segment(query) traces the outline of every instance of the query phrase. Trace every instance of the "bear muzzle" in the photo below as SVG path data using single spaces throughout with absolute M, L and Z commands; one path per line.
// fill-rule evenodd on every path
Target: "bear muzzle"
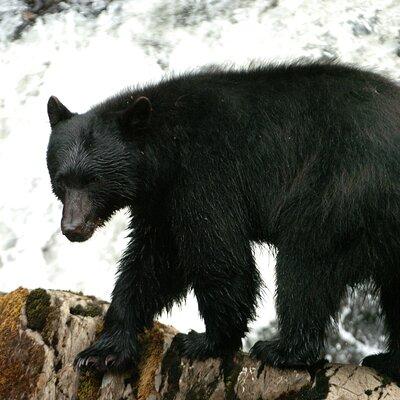
M 61 229 L 63 234 L 72 242 L 82 242 L 88 240 L 93 234 L 95 230 L 100 224 L 100 219 L 91 217 L 91 202 L 86 192 L 82 190 L 74 189 L 67 189 L 65 194 L 63 212 L 61 223 Z
M 86 224 L 72 225 L 74 224 L 62 224 L 62 228 L 61 228 L 63 233 L 70 241 L 75 242 L 82 242 L 88 240 L 92 235 L 94 231 L 94 229 L 92 230 L 87 228 Z

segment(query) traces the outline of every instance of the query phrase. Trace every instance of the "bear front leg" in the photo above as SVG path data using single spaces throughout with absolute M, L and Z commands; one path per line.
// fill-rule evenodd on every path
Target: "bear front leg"
M 335 266 L 329 264 L 329 258 L 323 259 L 318 262 L 311 258 L 303 258 L 299 256 L 295 256 L 279 251 L 276 267 L 276 304 L 279 327 L 279 333 L 275 339 L 257 342 L 251 350 L 251 354 L 265 365 L 292 368 L 306 367 L 314 364 L 320 360 L 324 346 L 326 329 L 331 319 L 339 309 L 341 297 L 345 294 L 346 286 L 345 277 L 335 273 Z M 314 254 L 310 250 L 309 254 Z
M 249 241 L 241 236 L 239 232 L 215 232 L 214 227 L 204 232 L 198 224 L 196 230 L 196 244 L 192 247 L 186 245 L 192 241 L 186 240 L 184 259 L 190 263 L 193 279 L 192 285 L 198 302 L 199 311 L 206 325 L 206 333 L 199 333 L 192 331 L 186 335 L 181 334 L 179 342 L 182 350 L 182 355 L 190 359 L 198 359 L 203 360 L 210 357 L 226 357 L 231 356 L 241 348 L 241 341 L 248 329 L 248 322 L 255 317 L 255 308 L 259 293 L 260 279 L 253 257 Z
M 170 307 L 174 301 L 179 299 L 186 294 L 185 274 L 180 273 L 176 266 L 176 259 L 173 248 L 167 240 L 172 236 L 165 233 L 160 229 L 154 230 L 136 228 L 135 237 L 125 253 L 120 265 L 119 275 L 112 296 L 112 300 L 104 320 L 104 330 L 99 339 L 91 346 L 78 354 L 75 360 L 75 366 L 79 368 L 93 368 L 102 372 L 109 371 L 124 371 L 136 365 L 138 361 L 140 351 L 138 341 L 138 335 L 153 324 L 154 317 L 166 307 Z M 146 231 L 146 235 L 140 236 L 141 231 Z
M 148 324 L 151 318 L 151 314 L 145 315 L 136 302 L 139 301 L 136 294 L 138 290 L 137 285 L 144 287 L 146 283 L 140 275 L 134 276 L 132 266 L 125 265 L 121 267 L 120 273 L 114 289 L 111 303 L 104 320 L 104 328 L 100 337 L 90 346 L 78 354 L 74 363 L 77 368 L 92 368 L 102 372 L 109 370 L 116 371 L 123 371 L 132 367 L 137 363 L 139 355 L 138 337 L 137 336 L 140 331 L 139 326 L 145 327 L 144 319 L 147 319 Z M 136 320 L 135 315 L 140 315 L 143 317 Z

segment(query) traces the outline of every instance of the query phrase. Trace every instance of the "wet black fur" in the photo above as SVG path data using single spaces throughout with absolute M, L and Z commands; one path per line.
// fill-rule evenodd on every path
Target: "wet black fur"
M 251 241 L 267 243 L 277 249 L 277 308 L 280 332 L 273 341 L 256 343 L 251 353 L 267 364 L 286 367 L 312 365 L 323 355 L 325 333 L 348 287 L 372 278 L 380 294 L 388 335 L 388 353 L 365 361 L 391 376 L 399 375 L 400 364 L 400 90 L 396 84 L 374 73 L 335 64 L 298 64 L 286 66 L 269 66 L 237 71 L 212 69 L 164 80 L 160 83 L 122 93 L 94 107 L 85 114 L 68 116 L 54 126 L 49 145 L 48 162 L 54 190 L 61 200 L 66 187 L 79 187 L 90 192 L 94 214 L 106 220 L 116 210 L 128 205 L 131 214 L 130 243 L 121 261 L 103 336 L 77 358 L 78 366 L 93 364 L 100 369 L 124 369 L 136 362 L 138 354 L 137 335 L 151 325 L 155 316 L 185 296 L 189 288 L 193 288 L 206 326 L 206 334 L 193 333 L 181 338 L 182 351 L 189 357 L 200 358 L 230 354 L 239 348 L 249 322 L 254 316 L 261 283 L 250 245 Z M 148 97 L 152 108 L 135 110 L 133 103 L 140 96 Z

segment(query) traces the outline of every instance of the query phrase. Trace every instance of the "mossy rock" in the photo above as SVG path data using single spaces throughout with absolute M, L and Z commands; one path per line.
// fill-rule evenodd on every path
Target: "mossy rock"
M 78 315 L 86 317 L 93 317 L 100 316 L 104 313 L 103 312 L 102 308 L 98 305 L 94 303 L 90 303 L 85 307 L 83 307 L 83 306 L 79 304 L 75 306 L 70 308 L 70 313 L 74 315 Z
M 138 374 L 139 378 L 136 385 L 137 395 L 138 399 L 149 399 L 152 395 L 155 396 L 154 381 L 157 370 L 163 359 L 164 341 L 164 334 L 163 325 L 157 322 L 155 322 L 152 328 L 147 330 L 139 337 L 142 350 L 142 352 L 138 367 Z
M 31 291 L 28 296 L 26 302 L 26 307 L 27 327 L 34 330 L 41 332 L 46 324 L 46 320 L 50 311 L 50 296 L 46 290 L 40 288 Z
M 45 326 L 43 328 L 41 332 L 43 338 L 46 344 L 50 346 L 56 346 L 57 342 L 57 330 L 59 322 L 60 316 L 60 310 L 59 306 L 50 306 L 46 320 Z
M 26 399 L 35 398 L 34 392 L 42 370 L 45 357 L 45 353 L 43 347 L 34 342 L 25 331 L 21 331 L 21 314 L 29 294 L 27 289 L 20 288 L 4 296 L 0 297 L 0 399 Z
M 243 366 L 244 355 L 240 350 L 236 355 L 235 359 L 234 359 L 229 363 L 225 363 L 222 365 L 225 387 L 225 393 L 226 399 L 230 400 L 235 398 L 235 386 L 237 382 L 239 375 L 242 370 Z
M 94 400 L 98 399 L 99 394 L 102 380 L 102 374 L 97 373 L 92 371 L 85 371 L 80 374 L 79 379 L 77 395 L 77 400 Z

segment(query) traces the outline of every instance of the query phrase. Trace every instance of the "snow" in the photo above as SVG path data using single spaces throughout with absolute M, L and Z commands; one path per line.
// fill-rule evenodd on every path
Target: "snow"
M 116 0 L 97 15 L 86 2 L 64 5 L 65 11 L 39 17 L 33 26 L 24 31 L 20 39 L 10 40 L 15 29 L 21 22 L 21 11 L 27 7 L 22 0 L 0 0 L 0 181 L 2 185 L 0 200 L 0 291 L 10 291 L 18 286 L 69 289 L 109 299 L 113 285 L 117 262 L 126 244 L 126 215 L 122 210 L 86 244 L 73 244 L 61 235 L 59 227 L 61 208 L 51 192 L 45 161 L 46 147 L 50 131 L 46 113 L 47 98 L 54 94 L 73 111 L 82 112 L 95 103 L 127 86 L 160 80 L 163 75 L 185 71 L 209 64 L 246 65 L 253 60 L 270 61 L 290 60 L 301 57 L 311 58 L 334 57 L 384 72 L 398 79 L 400 75 L 399 47 L 400 3 L 396 0 L 356 0 L 352 1 L 290 0 L 271 1 L 249 0 L 168 1 L 164 0 Z M 252 327 L 258 329 L 274 318 L 273 297 L 273 255 L 257 247 L 254 252 L 266 283 L 264 300 L 258 311 L 259 317 Z M 181 311 L 174 309 L 171 315 L 163 315 L 161 319 L 186 332 L 190 328 L 202 330 L 204 326 L 198 316 L 195 299 L 191 295 Z M 95 7 L 98 12 L 106 3 L 97 1 Z

